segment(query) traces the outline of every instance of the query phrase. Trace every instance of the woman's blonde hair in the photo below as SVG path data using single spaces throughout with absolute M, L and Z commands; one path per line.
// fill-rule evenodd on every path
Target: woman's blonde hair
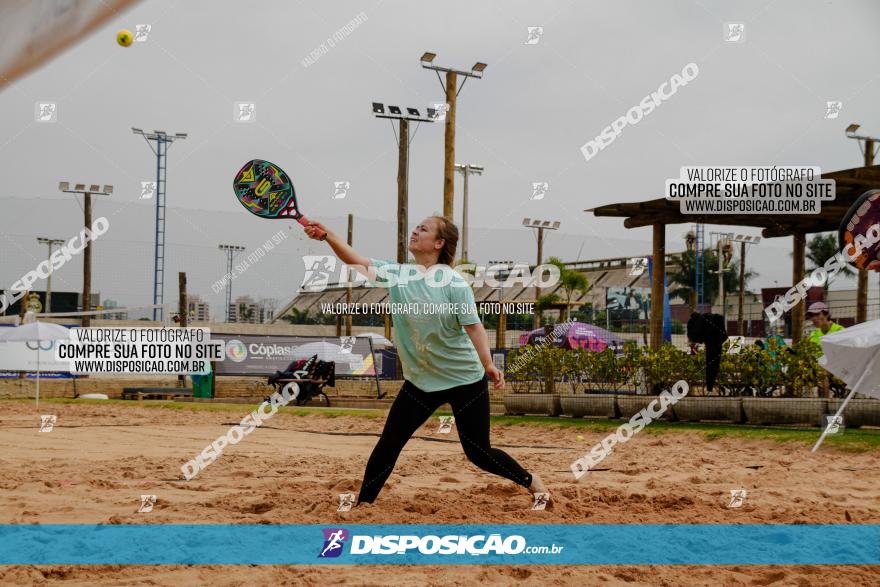
M 437 231 L 437 238 L 444 240 L 444 245 L 439 254 L 438 263 L 452 266 L 454 262 L 459 236 L 459 230 L 455 224 L 442 216 L 432 216 L 437 222 L 438 226 Z

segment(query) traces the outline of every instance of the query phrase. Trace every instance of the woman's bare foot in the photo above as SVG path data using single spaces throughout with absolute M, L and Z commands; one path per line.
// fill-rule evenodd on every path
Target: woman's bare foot
M 532 474 L 532 483 L 529 489 L 533 495 L 539 493 L 544 493 L 548 495 L 548 500 L 545 509 L 553 509 L 553 503 L 552 496 L 549 496 L 549 491 L 541 478 L 538 474 Z
M 535 473 L 536 474 L 532 474 L 532 483 L 529 488 L 532 493 L 548 493 L 546 486 L 543 481 L 539 475 Z

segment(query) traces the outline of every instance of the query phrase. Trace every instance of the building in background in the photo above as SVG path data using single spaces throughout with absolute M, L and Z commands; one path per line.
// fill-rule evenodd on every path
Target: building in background
M 188 320 L 196 322 L 210 322 L 210 311 L 209 304 L 202 300 L 201 296 L 195 295 L 187 295 L 188 316 Z
M 262 323 L 269 323 L 274 319 L 275 309 L 275 304 L 273 300 L 261 300 L 257 303 L 249 296 L 239 296 L 230 306 L 229 310 L 230 322 L 255 324 Z

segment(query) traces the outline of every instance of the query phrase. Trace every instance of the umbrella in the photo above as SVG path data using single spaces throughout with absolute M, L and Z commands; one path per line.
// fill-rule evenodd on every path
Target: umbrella
M 625 341 L 618 336 L 604 329 L 594 325 L 578 322 L 571 322 L 568 326 L 557 325 L 546 334 L 544 327 L 520 335 L 520 345 L 535 344 L 537 339 L 551 333 L 555 329 L 557 334 L 552 342 L 563 348 L 587 348 L 593 351 L 600 352 L 611 345 L 622 349 Z
M 356 335 L 357 338 L 370 338 L 374 346 L 393 346 L 392 342 L 383 336 L 372 332 L 364 333 Z
M 859 324 L 838 332 L 821 337 L 820 342 L 824 355 L 819 361 L 826 370 L 843 380 L 851 390 L 838 410 L 832 423 L 839 417 L 855 393 L 862 393 L 880 398 L 880 344 L 880 319 Z M 830 429 L 828 425 L 811 451 L 816 452 Z
M 12 328 L 4 332 L 0 333 L 0 342 L 37 342 L 61 340 L 68 340 L 70 336 L 69 330 L 65 327 L 53 323 L 39 322 L 33 322 Z M 36 405 L 39 405 L 40 374 L 39 362 L 40 354 L 40 348 L 38 343 L 37 351 Z

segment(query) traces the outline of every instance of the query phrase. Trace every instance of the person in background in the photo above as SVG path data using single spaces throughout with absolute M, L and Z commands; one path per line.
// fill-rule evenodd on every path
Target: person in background
M 808 307 L 807 312 L 808 317 L 816 328 L 809 334 L 809 340 L 818 346 L 821 337 L 827 334 L 844 330 L 844 327 L 832 321 L 830 317 L 830 310 L 827 304 L 823 302 L 815 302 Z M 829 392 L 831 385 L 831 380 L 827 372 L 821 380 L 819 393 L 820 397 L 829 397 Z
M 808 307 L 807 314 L 808 318 L 811 320 L 816 329 L 811 332 L 808 339 L 818 345 L 820 338 L 826 334 L 837 332 L 845 329 L 844 327 L 836 323 L 831 320 L 829 306 L 823 302 L 815 302 Z

